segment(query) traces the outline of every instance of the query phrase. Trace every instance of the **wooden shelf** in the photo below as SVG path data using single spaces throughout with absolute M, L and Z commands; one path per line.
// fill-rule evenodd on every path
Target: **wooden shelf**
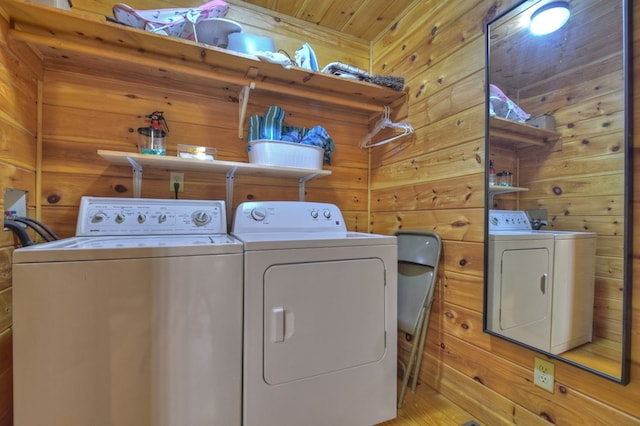
M 247 94 L 245 87 L 306 99 L 311 104 L 316 103 L 338 105 L 364 112 L 382 112 L 382 107 L 406 99 L 406 93 L 395 91 L 390 88 L 295 67 L 288 70 L 279 65 L 260 60 L 256 56 L 242 54 L 192 41 L 160 35 L 106 21 L 105 17 L 54 8 L 20 0 L 4 0 L 0 6 L 12 20 L 11 39 L 28 44 L 43 57 L 45 67 L 55 67 L 59 69 L 80 70 L 85 74 L 93 72 L 126 80 L 154 82 L 180 90 L 199 93 L 208 88 L 234 92 Z
M 514 144 L 518 148 L 529 146 L 543 146 L 553 148 L 560 139 L 560 134 L 551 130 L 535 127 L 527 124 L 504 119 L 497 117 L 490 117 L 490 137 L 492 141 Z
M 140 198 L 143 168 L 147 167 L 172 171 L 193 171 L 226 174 L 226 203 L 229 214 L 232 205 L 233 197 L 233 180 L 236 175 L 244 175 L 270 177 L 295 178 L 299 183 L 299 199 L 304 200 L 305 183 L 309 180 L 330 175 L 332 172 L 328 170 L 297 168 L 215 160 L 211 161 L 176 157 L 103 150 L 98 150 L 98 155 L 113 165 L 126 166 L 132 167 L 133 173 L 133 196 Z
M 132 161 L 143 167 L 149 167 L 172 171 L 193 171 L 219 173 L 227 173 L 234 170 L 236 175 L 246 175 L 303 179 L 309 177 L 321 177 L 331 175 L 331 170 L 297 168 L 246 163 L 215 160 L 211 161 L 177 157 L 104 150 L 97 150 L 100 156 L 114 165 L 126 165 L 130 166 Z
M 493 200 L 494 196 L 508 193 L 512 193 L 528 191 L 528 188 L 521 187 L 507 186 L 493 185 L 489 185 L 489 204 L 493 206 Z
M 521 192 L 528 191 L 528 188 L 510 186 L 490 185 L 489 188 L 489 192 L 495 195 L 496 194 L 501 194 L 515 192 Z

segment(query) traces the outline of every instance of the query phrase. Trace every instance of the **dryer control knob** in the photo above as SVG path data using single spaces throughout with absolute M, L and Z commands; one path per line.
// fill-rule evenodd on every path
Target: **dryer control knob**
M 139 215 L 138 213 L 137 219 L 138 223 L 142 224 L 143 223 L 146 221 L 146 215 L 145 215 L 141 213 Z
M 160 224 L 164 223 L 167 219 L 167 215 L 165 214 L 160 214 L 158 218 L 158 223 Z
M 119 224 L 123 223 L 125 220 L 125 216 L 122 214 L 117 214 L 115 218 L 115 222 Z
M 207 224 L 211 221 L 211 217 L 210 216 L 207 212 L 203 211 L 196 211 L 192 216 L 192 220 L 196 226 L 203 226 Z
M 331 211 L 329 210 L 324 210 L 323 214 L 326 219 L 331 219 Z
M 312 210 L 310 214 L 313 219 L 317 219 L 319 215 L 317 210 Z
M 262 221 L 266 219 L 267 215 L 266 211 L 264 209 L 260 208 L 255 208 L 251 210 L 250 215 L 253 220 L 258 221 Z

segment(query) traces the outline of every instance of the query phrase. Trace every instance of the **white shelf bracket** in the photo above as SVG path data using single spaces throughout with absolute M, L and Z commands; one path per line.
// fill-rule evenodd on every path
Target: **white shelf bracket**
M 239 117 L 238 136 L 241 140 L 244 135 L 244 124 L 246 117 L 246 112 L 248 104 L 250 90 L 255 89 L 255 82 L 251 82 L 248 86 L 244 86 L 241 90 L 239 94 Z
M 143 171 L 143 167 L 133 159 L 129 157 L 126 158 L 132 166 L 133 182 L 133 198 L 140 198 L 141 196 L 142 175 Z
M 305 199 L 305 185 L 307 181 L 313 179 L 318 174 L 309 174 L 299 179 L 299 201 L 304 201 Z
M 227 220 L 229 224 L 231 215 L 233 198 L 234 182 L 234 177 L 238 167 L 233 167 L 227 171 L 226 176 L 226 210 Z

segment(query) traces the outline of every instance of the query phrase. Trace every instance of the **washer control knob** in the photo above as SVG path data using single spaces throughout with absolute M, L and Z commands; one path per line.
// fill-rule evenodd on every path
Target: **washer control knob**
M 253 220 L 258 221 L 262 221 L 266 219 L 267 215 L 266 211 L 262 208 L 255 208 L 251 210 L 250 215 Z
M 160 214 L 158 218 L 158 223 L 161 224 L 167 221 L 167 215 L 163 213 L 164 214 Z
M 103 222 L 106 218 L 107 217 L 106 213 L 102 212 L 98 212 L 91 217 L 91 223 L 99 223 Z
M 119 224 L 123 223 L 125 220 L 125 216 L 122 214 L 120 213 L 116 215 L 115 220 L 116 223 Z
M 192 218 L 193 221 L 196 226 L 203 226 L 207 224 L 211 221 L 211 217 L 210 216 L 207 212 L 203 211 L 197 211 L 193 213 Z
M 331 219 L 331 211 L 327 209 L 325 209 L 323 213 L 324 217 L 327 219 Z
M 145 222 L 146 220 L 146 215 L 139 213 L 137 217 L 137 222 L 141 224 Z
M 314 210 L 312 210 L 310 214 L 313 219 L 317 219 L 319 215 L 318 211 Z

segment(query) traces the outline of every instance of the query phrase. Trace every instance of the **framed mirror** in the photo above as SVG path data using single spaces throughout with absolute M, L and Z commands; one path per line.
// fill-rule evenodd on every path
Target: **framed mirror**
M 485 331 L 621 383 L 627 384 L 630 344 L 631 232 L 631 123 L 629 57 L 629 6 L 627 0 L 573 0 L 569 1 L 527 0 L 519 3 L 487 24 L 486 31 L 486 132 Z M 542 17 L 546 25 L 552 21 L 551 9 L 562 9 L 557 29 L 542 35 L 533 33 L 530 27 L 533 18 Z

